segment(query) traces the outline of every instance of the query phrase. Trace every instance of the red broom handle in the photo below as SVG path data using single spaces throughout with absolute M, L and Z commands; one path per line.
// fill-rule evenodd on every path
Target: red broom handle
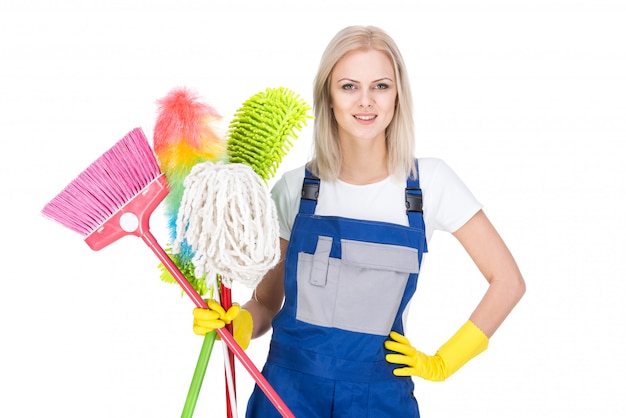
M 231 289 L 222 282 L 220 287 L 221 295 L 221 301 L 223 308 L 227 311 L 232 305 L 232 296 Z M 226 398 L 227 414 L 227 418 L 233 418 L 233 413 L 230 394 L 229 392 L 227 371 L 225 368 L 225 378 Z M 233 386 L 234 390 L 236 387 L 235 374 L 234 353 L 229 349 L 227 350 L 228 356 L 228 360 L 230 364 L 231 374 Z M 233 335 L 233 323 L 231 322 L 224 327 Z
M 259 387 L 273 404 L 281 415 L 286 418 L 296 418 L 293 414 L 246 354 L 234 339 L 231 333 L 224 329 L 216 329 L 216 331 L 227 346 L 240 361 L 255 381 Z M 207 309 L 208 305 L 197 292 L 163 249 L 158 243 L 155 238 L 147 228 L 143 228 L 143 232 L 140 236 L 144 241 L 152 250 L 182 288 L 186 294 L 190 297 L 197 307 Z

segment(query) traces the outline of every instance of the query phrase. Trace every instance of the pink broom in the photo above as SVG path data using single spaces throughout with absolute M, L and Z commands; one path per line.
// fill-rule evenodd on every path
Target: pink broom
M 42 209 L 43 215 L 82 235 L 90 248 L 97 251 L 125 236 L 132 235 L 138 236 L 148 245 L 194 303 L 198 307 L 207 309 L 208 306 L 159 244 L 150 231 L 149 219 L 154 210 L 163 200 L 168 193 L 167 181 L 160 169 L 154 154 L 141 128 L 136 128 L 119 141 L 110 149 L 96 160 Z M 286 405 L 235 341 L 232 335 L 226 330 L 218 329 L 219 335 L 229 348 L 241 362 L 283 417 L 295 417 Z

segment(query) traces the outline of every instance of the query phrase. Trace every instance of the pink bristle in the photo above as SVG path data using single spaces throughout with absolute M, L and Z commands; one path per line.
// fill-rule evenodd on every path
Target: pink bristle
M 140 128 L 136 128 L 119 141 L 81 173 L 42 209 L 43 215 L 84 236 L 88 235 L 100 226 L 104 221 L 161 174 L 160 169 L 149 143 L 143 132 Z

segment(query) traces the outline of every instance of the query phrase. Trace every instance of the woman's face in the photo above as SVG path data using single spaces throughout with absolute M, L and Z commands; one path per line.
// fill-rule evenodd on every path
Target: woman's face
M 339 141 L 385 141 L 385 131 L 392 119 L 394 114 L 397 91 L 394 69 L 391 61 L 384 53 L 374 50 L 355 50 L 344 55 L 336 64 L 331 74 L 330 87 L 331 106 L 338 125 Z

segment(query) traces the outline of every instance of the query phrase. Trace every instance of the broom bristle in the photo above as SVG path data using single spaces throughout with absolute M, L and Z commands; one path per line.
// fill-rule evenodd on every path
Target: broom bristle
M 135 128 L 95 161 L 81 173 L 42 209 L 43 215 L 84 236 L 88 236 L 126 203 L 136 195 L 153 180 L 162 174 L 154 154 L 141 128 Z

